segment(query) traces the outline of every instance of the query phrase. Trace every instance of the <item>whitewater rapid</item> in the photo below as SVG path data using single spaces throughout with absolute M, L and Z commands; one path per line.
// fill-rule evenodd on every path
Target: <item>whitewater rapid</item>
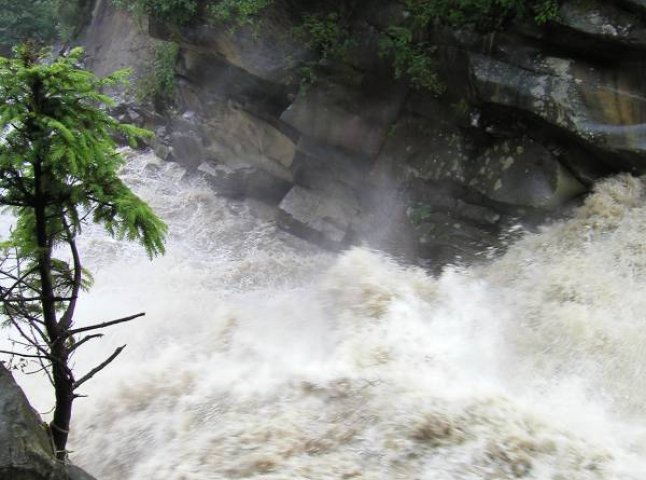
M 325 253 L 277 230 L 272 220 L 260 220 L 249 205 L 219 199 L 201 179 L 187 178 L 181 168 L 147 155 L 132 156 L 124 177 L 170 224 L 168 255 L 150 263 L 137 246 L 121 244 L 89 228 L 82 245 L 96 284 L 78 309 L 81 324 L 146 311 L 144 319 L 118 327 L 78 358 L 79 371 L 100 360 L 119 344 L 129 345 L 123 355 L 84 390 L 91 398 L 76 401 L 71 446 L 73 460 L 101 480 L 340 479 L 499 480 L 521 478 L 545 480 L 644 480 L 646 471 L 646 188 L 642 180 L 623 175 L 603 182 L 571 219 L 523 236 L 504 256 L 486 266 L 448 269 L 437 279 L 366 248 L 354 248 L 337 255 Z M 49 392 L 44 387 L 31 395 L 44 411 Z

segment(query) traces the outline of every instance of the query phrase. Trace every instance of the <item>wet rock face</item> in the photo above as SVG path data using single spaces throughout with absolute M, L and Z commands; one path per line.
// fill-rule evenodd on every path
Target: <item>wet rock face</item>
M 65 465 L 55 460 L 50 439 L 39 417 L 29 404 L 24 394 L 14 381 L 11 374 L 0 363 L 0 478 L 11 480 L 93 480 L 93 478 L 79 468 L 69 465 Z
M 606 157 L 608 162 L 617 162 L 621 166 L 627 165 L 640 170 L 646 168 L 644 160 L 646 153 L 646 99 L 641 92 L 638 77 L 643 68 L 638 62 L 611 68 L 595 66 L 594 64 L 563 57 L 540 57 L 532 62 L 530 67 L 492 58 L 482 54 L 472 53 L 469 58 L 473 85 L 477 96 L 480 101 L 526 112 L 573 136 Z
M 585 188 L 546 148 L 530 139 L 514 139 L 516 140 L 498 142 L 484 151 L 477 159 L 468 175 L 467 185 L 494 201 L 517 206 L 541 209 L 552 209 L 585 192 Z
M 287 108 L 281 117 L 282 120 L 304 134 L 333 147 L 340 147 L 370 156 L 376 155 L 379 151 L 390 126 L 396 118 L 404 99 L 405 92 L 391 85 L 370 92 L 363 86 L 354 87 L 336 83 L 321 82 L 297 97 L 294 103 Z
M 282 228 L 300 237 L 331 249 L 338 249 L 350 245 L 350 231 L 352 223 L 360 211 L 356 200 L 347 190 L 340 190 L 336 192 L 311 190 L 300 186 L 294 186 L 287 194 L 280 203 L 278 221 Z
M 643 78 L 646 37 L 646 3 L 642 0 L 564 0 L 559 18 L 544 26 L 517 24 L 506 31 L 490 34 L 436 27 L 427 32 L 430 44 L 434 42 L 448 93 L 440 98 L 408 88 L 405 82 L 393 78 L 390 66 L 377 51 L 381 34 L 407 17 L 404 6 L 396 0 L 368 0 L 355 10 L 348 29 L 359 37 L 343 60 L 325 61 L 318 82 L 299 90 L 298 71 L 303 62 L 317 58 L 299 39 L 287 33 L 299 22 L 289 2 L 277 1 L 254 30 L 192 26 L 176 31 L 152 22 L 151 35 L 179 41 L 177 113 L 155 127 L 163 133 L 153 145 L 163 158 L 182 163 L 188 170 L 207 177 L 216 191 L 226 196 L 258 198 L 276 208 L 278 226 L 327 248 L 341 248 L 353 242 L 366 242 L 412 259 L 419 258 L 436 265 L 458 260 L 473 261 L 498 244 L 500 235 L 514 222 L 530 224 L 558 214 L 584 193 L 597 178 L 616 171 L 646 172 L 646 95 Z
M 86 55 L 85 61 L 88 67 L 99 76 L 108 75 L 119 69 L 128 68 L 134 68 L 133 77 L 136 79 L 143 75 L 154 55 L 153 50 L 155 40 L 146 34 L 145 24 L 137 26 L 137 22 L 126 14 L 115 10 L 110 0 L 96 0 L 93 17 L 89 26 L 82 38 Z
M 257 22 L 253 25 L 241 26 L 234 28 L 196 25 L 179 29 L 171 28 L 155 21 L 151 22 L 150 31 L 153 37 L 168 39 L 179 39 L 184 48 L 193 52 L 211 54 L 216 53 L 228 63 L 245 71 L 258 78 L 278 84 L 286 84 L 294 80 L 294 70 L 311 54 L 301 42 L 295 42 L 291 33 L 296 24 L 294 16 L 290 14 L 288 2 L 278 0 L 266 11 L 267 21 Z
M 559 25 L 585 36 L 592 37 L 597 40 L 610 42 L 641 48 L 646 47 L 646 25 L 630 11 L 619 8 L 611 2 L 596 0 L 571 0 L 563 4 L 560 10 L 560 16 L 557 21 Z M 642 1 L 626 2 L 641 7 L 646 6 Z

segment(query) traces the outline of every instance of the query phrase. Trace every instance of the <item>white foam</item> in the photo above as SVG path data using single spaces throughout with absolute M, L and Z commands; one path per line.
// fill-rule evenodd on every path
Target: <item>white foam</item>
M 79 357 L 79 370 L 105 356 L 113 346 L 129 343 L 125 354 L 88 385 L 89 399 L 77 401 L 72 441 L 73 459 L 102 480 L 204 480 L 239 478 L 288 479 L 554 479 L 642 479 L 646 470 L 646 424 L 642 402 L 646 390 L 645 267 L 646 210 L 642 180 L 624 176 L 605 182 L 572 220 L 547 227 L 539 234 L 526 236 L 501 259 L 486 267 L 448 270 L 436 280 L 418 269 L 401 266 L 379 253 L 356 247 L 336 257 L 283 238 L 272 223 L 255 220 L 241 205 L 234 208 L 197 181 L 182 182 L 176 166 L 145 167 L 151 158 L 133 158 L 126 176 L 170 223 L 171 233 L 167 257 L 150 263 L 133 246 L 123 247 L 91 231 L 84 247 L 95 271 L 96 285 L 79 310 L 82 323 L 145 310 L 145 319 L 115 329 L 101 344 Z

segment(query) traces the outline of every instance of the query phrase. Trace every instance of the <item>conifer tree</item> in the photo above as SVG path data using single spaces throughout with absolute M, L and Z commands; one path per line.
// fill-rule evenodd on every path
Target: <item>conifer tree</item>
M 58 459 L 65 459 L 73 402 L 80 387 L 119 355 L 125 346 L 118 348 L 100 364 L 79 376 L 71 369 L 71 360 L 79 347 L 101 336 L 98 329 L 137 318 L 142 314 L 77 328 L 74 324 L 74 313 L 79 293 L 89 286 L 92 277 L 83 269 L 76 239 L 84 224 L 90 221 L 100 224 L 113 236 L 141 243 L 150 257 L 163 253 L 166 224 L 118 178 L 118 169 L 124 163 L 114 138 L 125 138 L 132 142 L 150 132 L 117 121 L 106 112 L 114 102 L 100 91 L 125 79 L 127 72 L 121 71 L 102 80 L 78 67 L 83 52 L 79 48 L 51 62 L 44 62 L 38 53 L 27 46 L 15 50 L 16 54 L 12 59 L 0 58 L 0 205 L 10 208 L 16 222 L 2 245 L 4 256 L 0 262 L 0 313 L 3 323 L 12 327 L 15 335 L 14 345 L 21 348 L 20 352 L 5 352 L 38 362 L 54 386 L 55 408 L 49 428 Z

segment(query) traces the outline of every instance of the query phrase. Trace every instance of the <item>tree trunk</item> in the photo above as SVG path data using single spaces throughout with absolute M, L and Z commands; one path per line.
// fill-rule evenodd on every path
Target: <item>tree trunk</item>
M 36 186 L 35 209 L 37 240 L 39 249 L 38 262 L 38 267 L 42 292 L 41 301 L 44 322 L 49 339 L 49 347 L 52 358 L 52 376 L 54 383 L 56 402 L 53 420 L 50 426 L 51 433 L 56 452 L 56 456 L 60 459 L 66 459 L 66 446 L 71 418 L 72 406 L 74 398 L 74 379 L 71 371 L 68 366 L 69 355 L 66 344 L 66 332 L 61 330 L 56 314 L 55 295 L 52 278 L 51 248 L 47 231 L 46 212 L 46 200 L 42 190 L 42 165 L 38 161 L 35 167 L 35 182 Z
M 38 266 L 41 288 L 41 304 L 44 324 L 49 340 L 49 348 L 51 356 L 53 380 L 56 400 L 53 420 L 50 425 L 50 430 L 55 449 L 57 458 L 63 460 L 67 457 L 66 447 L 71 419 L 72 405 L 74 398 L 74 377 L 68 366 L 69 354 L 67 347 L 67 333 L 57 319 L 55 294 L 52 276 L 52 250 L 50 237 L 53 232 L 48 232 L 47 223 L 47 207 L 49 203 L 49 199 L 44 187 L 47 182 L 44 172 L 47 168 L 43 164 L 43 157 L 39 155 L 34 161 L 34 206 L 38 251 Z M 42 85 L 36 81 L 32 86 L 34 111 L 38 112 L 42 106 Z M 38 139 L 38 132 L 33 136 Z

